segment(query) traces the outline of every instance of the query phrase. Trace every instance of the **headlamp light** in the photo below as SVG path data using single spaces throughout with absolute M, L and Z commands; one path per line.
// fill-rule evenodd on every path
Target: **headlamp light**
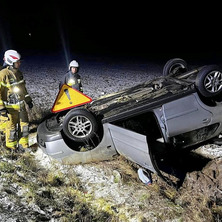
M 14 88 L 13 86 L 13 91 L 14 93 L 18 93 L 20 91 L 19 87 L 15 86 Z
M 75 80 L 74 79 L 70 79 L 69 81 L 68 79 L 68 85 L 71 85 L 75 84 Z

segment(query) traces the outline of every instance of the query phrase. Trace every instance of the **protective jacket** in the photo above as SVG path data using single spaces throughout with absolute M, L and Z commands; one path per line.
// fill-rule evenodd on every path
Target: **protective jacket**
M 0 71 L 0 110 L 4 108 L 10 108 L 19 109 L 19 104 L 24 100 L 27 104 L 32 101 L 32 100 L 28 93 L 25 85 L 25 81 L 23 77 L 23 75 L 21 71 L 13 68 L 12 66 L 8 66 Z
M 70 72 L 69 70 L 63 77 L 61 81 L 60 80 L 59 88 L 61 88 L 63 84 L 66 84 L 77 90 L 81 92 L 83 92 L 83 86 L 82 88 L 81 78 L 79 74 L 77 73 L 72 74 L 71 70 Z
M 25 85 L 25 81 L 23 75 L 21 71 L 12 67 L 13 66 L 8 66 L 0 71 L 0 111 L 6 111 L 7 117 L 2 115 L 2 129 L 5 133 L 6 141 L 6 147 L 9 148 L 14 149 L 19 146 L 23 148 L 27 148 L 28 146 L 29 123 L 28 119 L 28 115 L 26 110 L 25 103 L 30 104 L 32 100 L 28 93 Z

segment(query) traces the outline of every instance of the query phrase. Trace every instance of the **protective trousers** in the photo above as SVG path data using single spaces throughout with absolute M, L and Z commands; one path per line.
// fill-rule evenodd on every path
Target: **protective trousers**
M 8 119 L 7 110 L 5 109 L 1 110 L 0 111 L 0 132 L 4 134 L 5 134 L 6 126 Z
M 8 112 L 8 115 L 9 119 L 6 124 L 6 131 L 5 135 L 6 139 L 6 146 L 7 148 L 16 149 L 17 147 L 17 145 L 23 148 L 28 148 L 28 138 L 29 130 L 28 115 L 26 111 L 24 103 L 20 105 L 20 109 L 19 110 L 12 108 L 7 108 Z

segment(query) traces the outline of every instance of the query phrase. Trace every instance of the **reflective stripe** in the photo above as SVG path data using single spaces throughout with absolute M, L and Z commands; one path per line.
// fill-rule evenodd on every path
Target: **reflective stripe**
M 13 83 L 12 84 L 8 83 L 5 84 L 4 82 L 0 82 L 0 84 L 8 88 L 9 88 L 13 86 L 20 85 L 18 84 L 24 83 L 24 80 L 21 80 L 21 81 Z
M 9 84 L 5 84 L 4 82 L 0 82 L 1 85 L 8 88 L 11 87 L 11 84 L 7 83 Z
M 24 143 L 28 143 L 28 137 L 22 137 L 19 141 L 20 144 Z
M 2 100 L 0 100 L 0 106 L 3 105 L 5 106 L 3 107 L 10 108 L 20 108 L 21 104 L 25 103 L 23 102 L 25 101 L 21 101 L 15 104 L 11 104 Z
M 15 105 L 20 105 L 24 103 L 24 101 L 23 100 L 15 104 L 11 104 L 2 100 L 0 100 L 0 105 L 10 106 Z
M 8 119 L 9 118 L 1 114 L 0 117 L 0 131 L 1 131 L 5 132 L 7 124 Z
M 15 149 L 17 144 L 17 141 L 12 141 L 14 142 L 6 142 L 6 147 L 10 148 Z
M 4 105 L 9 106 L 16 105 L 20 105 L 24 103 L 24 100 L 20 101 L 14 104 L 15 103 L 11 103 L 3 101 Z
M 15 104 L 9 103 L 5 101 L 1 100 L 0 101 L 0 105 L 4 105 L 6 108 L 10 108 L 19 109 L 22 104 L 24 104 L 24 100 L 20 101 Z
M 19 140 L 19 144 L 22 145 L 23 148 L 28 148 L 28 137 L 23 137 Z
M 5 104 L 5 107 L 8 108 L 19 109 L 20 108 L 20 104 Z
M 5 122 L 1 123 L 0 124 L 0 131 L 5 131 L 7 123 L 7 119 Z
M 24 83 L 24 80 L 19 80 L 21 81 L 10 84 L 13 86 L 23 83 Z

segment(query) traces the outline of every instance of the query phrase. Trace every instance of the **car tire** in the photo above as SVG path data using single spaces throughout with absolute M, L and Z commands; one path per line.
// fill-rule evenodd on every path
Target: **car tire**
M 211 98 L 216 96 L 222 93 L 222 73 L 217 65 L 211 65 L 207 66 L 204 66 L 197 75 L 197 77 L 195 83 L 196 87 L 197 87 L 200 94 L 208 98 Z
M 67 113 L 63 122 L 63 131 L 66 136 L 70 139 L 76 142 L 84 142 L 88 141 L 94 137 L 98 129 L 98 125 L 96 119 L 93 114 L 88 111 L 84 109 L 73 109 Z
M 188 71 L 188 66 L 186 62 L 186 61 L 180 58 L 172 58 L 174 59 L 170 59 L 164 66 L 163 71 L 163 76 L 166 76 L 175 77 L 179 75 Z

